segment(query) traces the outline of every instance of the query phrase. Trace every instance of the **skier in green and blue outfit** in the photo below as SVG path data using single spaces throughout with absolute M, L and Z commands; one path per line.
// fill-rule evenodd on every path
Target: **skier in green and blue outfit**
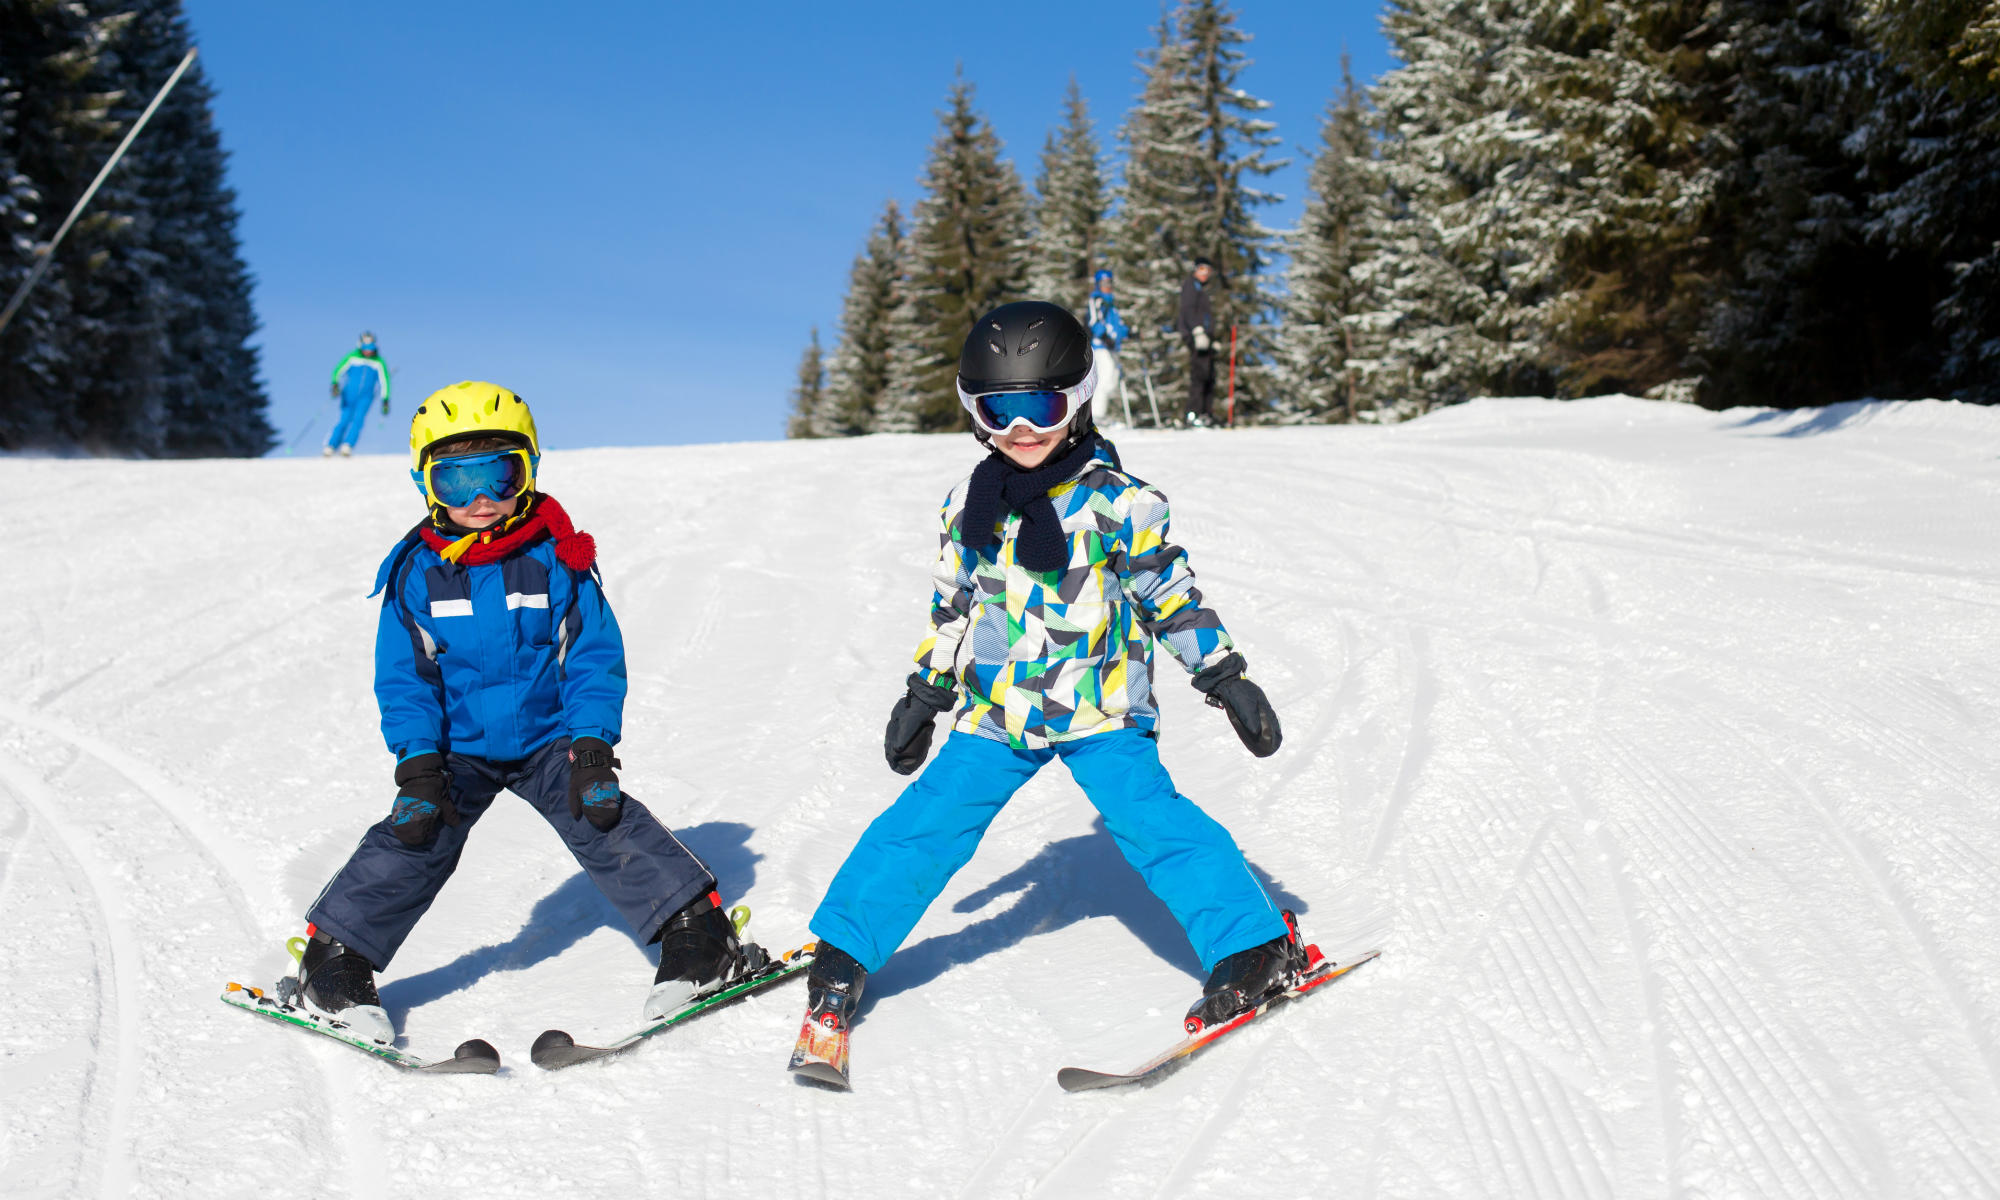
M 379 399 L 382 415 L 387 416 L 390 410 L 390 375 L 372 332 L 365 331 L 359 335 L 357 347 L 345 355 L 334 368 L 330 384 L 330 394 L 341 402 L 341 410 L 322 453 L 330 456 L 337 450 L 343 455 L 351 455 L 354 444 L 358 441 L 369 405 Z

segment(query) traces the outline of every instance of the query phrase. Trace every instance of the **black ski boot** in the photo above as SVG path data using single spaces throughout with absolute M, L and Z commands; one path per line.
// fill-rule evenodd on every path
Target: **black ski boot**
M 385 1046 L 394 1044 L 395 1028 L 381 1005 L 375 983 L 373 966 L 363 955 L 315 928 L 300 958 L 296 976 L 299 1000 L 311 1014 Z
M 807 978 L 808 1002 L 807 1021 L 830 1031 L 845 1033 L 851 1023 L 868 975 L 868 971 L 846 952 L 822 941 L 817 947 Z
M 1190 1035 L 1223 1023 L 1259 1005 L 1293 985 L 1307 967 L 1307 956 L 1293 912 L 1286 910 L 1282 914 L 1288 928 L 1287 935 L 1227 956 L 1218 962 L 1204 986 L 1202 997 L 1189 1009 L 1183 1026 Z
M 768 964 L 769 957 L 759 945 L 740 942 L 728 913 L 720 906 L 719 895 L 713 891 L 678 911 L 664 926 L 659 939 L 661 953 L 653 987 L 646 1000 L 642 1019 L 652 1021 L 661 1019 L 694 1000 Z

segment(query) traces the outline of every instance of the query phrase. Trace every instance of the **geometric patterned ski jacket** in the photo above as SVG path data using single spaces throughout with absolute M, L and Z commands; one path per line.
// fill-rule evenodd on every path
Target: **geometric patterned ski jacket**
M 1184 551 L 1168 540 L 1169 507 L 1165 495 L 1118 468 L 1114 452 L 1101 447 L 1077 477 L 1050 492 L 1070 549 L 1065 570 L 1032 572 L 1014 561 L 1020 514 L 1006 513 L 1000 542 L 966 547 L 961 522 L 970 478 L 953 489 L 940 512 L 940 545 L 929 631 L 914 657 L 924 677 L 935 684 L 965 688 L 953 729 L 1032 750 L 1122 728 L 1153 729 L 1159 716 L 1152 694 L 1152 644 L 1157 638 L 1191 675 L 1231 652 L 1233 643 L 1214 611 L 1204 608 Z

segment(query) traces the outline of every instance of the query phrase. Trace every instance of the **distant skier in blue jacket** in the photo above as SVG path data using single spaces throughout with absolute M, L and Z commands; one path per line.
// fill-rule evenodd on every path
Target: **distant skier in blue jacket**
M 1094 288 L 1089 298 L 1087 322 L 1100 378 L 1099 393 L 1104 399 L 1098 410 L 1109 415 L 1112 396 L 1120 397 L 1127 425 L 1131 423 L 1129 400 L 1125 397 L 1119 349 L 1130 332 L 1117 309 L 1114 291 L 1113 272 L 1106 267 L 1094 273 Z
M 358 347 L 344 356 L 334 369 L 330 384 L 330 394 L 341 401 L 341 411 L 322 453 L 331 456 L 336 450 L 349 456 L 360 435 L 368 407 L 379 398 L 382 415 L 387 416 L 390 410 L 390 374 L 385 362 L 381 359 L 374 334 L 365 331 L 360 334 Z
M 375 652 L 375 686 L 384 738 L 396 758 L 397 797 L 307 912 L 308 940 L 296 974 L 306 1009 L 388 1045 L 396 1035 L 373 983 L 455 870 L 469 831 L 503 787 L 529 802 L 553 825 L 579 863 L 639 936 L 662 947 L 644 1012 L 649 1021 L 763 963 L 763 950 L 738 940 L 711 873 L 642 804 L 621 792 L 615 772 L 627 678 L 621 634 L 597 577 L 594 540 L 576 530 L 556 499 L 534 489 L 540 448 L 531 413 L 519 396 L 490 383 L 464 382 L 432 394 L 414 415 L 411 438 L 412 470 L 430 513 L 396 546 L 377 573 L 376 592 L 383 595 Z

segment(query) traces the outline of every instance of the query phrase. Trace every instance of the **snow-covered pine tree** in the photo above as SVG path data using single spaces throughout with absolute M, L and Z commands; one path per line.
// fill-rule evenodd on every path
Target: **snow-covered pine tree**
M 1065 99 L 1065 122 L 1059 130 L 1050 130 L 1042 152 L 1033 211 L 1034 232 L 1030 256 L 1029 295 L 1058 303 L 1080 314 L 1085 310 L 1095 270 L 1106 264 L 1106 215 L 1109 204 L 1098 141 L 1077 81 L 1072 75 Z
M 6 160 L 5 246 L 0 246 L 0 287 L 8 298 L 31 271 L 39 250 L 54 233 L 99 162 L 80 152 L 78 142 L 94 146 L 114 133 L 100 63 L 107 35 L 104 21 L 78 5 L 60 4 L 0 4 L 0 75 L 5 77 L 0 153 Z M 82 354 L 66 256 L 56 259 L 0 337 L 0 449 L 71 446 L 87 432 L 75 402 L 79 360 Z
M 1357 346 L 1358 285 L 1352 272 L 1365 254 L 1364 232 L 1371 222 L 1377 204 L 1373 151 L 1365 98 L 1353 79 L 1349 55 L 1342 53 L 1340 92 L 1329 102 L 1321 130 L 1321 144 L 1307 176 L 1308 197 L 1298 227 L 1285 238 L 1290 257 L 1273 369 L 1281 414 L 1291 420 L 1353 420 L 1359 403 L 1361 347 Z
M 1727 131 L 1737 152 L 1723 178 L 1714 221 L 1705 232 L 1726 268 L 1717 282 L 1697 349 L 1704 404 L 1806 405 L 1870 395 L 1928 393 L 1938 365 L 1929 312 L 1939 279 L 1935 222 L 1906 225 L 1909 242 L 1896 247 L 1870 231 L 1871 206 L 1909 173 L 1901 164 L 1908 128 L 1919 119 L 1922 101 L 1906 78 L 1897 78 L 1861 34 L 1857 0 L 1812 0 L 1797 5 L 1768 0 L 1727 0 L 1721 32 L 1729 51 Z M 1934 200 L 1918 204 L 1939 213 Z
M 165 100 L 119 170 L 131 170 L 144 213 L 139 233 L 154 261 L 149 318 L 163 343 L 158 379 L 164 410 L 162 437 L 148 452 L 179 456 L 255 456 L 267 452 L 275 442 L 258 376 L 257 350 L 248 343 L 258 327 L 251 301 L 251 280 L 239 248 L 235 195 L 225 182 L 226 157 L 210 114 L 213 95 L 197 62 Z M 179 0 L 142 0 L 120 41 L 120 60 L 130 81 L 125 91 L 142 106 L 185 54 L 190 41 Z
M 1280 199 L 1252 182 L 1285 166 L 1286 160 L 1265 157 L 1278 142 L 1272 123 L 1256 115 L 1270 106 L 1243 89 L 1238 78 L 1249 63 L 1243 48 L 1251 39 L 1221 0 L 1182 0 L 1155 28 L 1155 46 L 1141 55 L 1142 91 L 1118 136 L 1128 150 L 1113 237 L 1121 291 L 1135 339 L 1163 389 L 1184 387 L 1186 358 L 1160 342 L 1158 331 L 1173 323 L 1180 287 L 1198 256 L 1210 258 L 1218 272 L 1209 284 L 1213 309 L 1224 338 L 1232 325 L 1238 329 L 1236 397 L 1238 419 L 1263 412 L 1273 393 L 1267 365 L 1273 352 L 1272 320 L 1277 305 L 1266 278 L 1277 235 L 1254 218 L 1255 209 Z M 1218 411 L 1225 384 L 1217 378 Z
M 1871 197 L 1870 237 L 1898 254 L 1936 262 L 1942 276 L 1934 285 L 1940 296 L 1930 310 L 1939 360 L 1934 377 L 1943 392 L 1983 403 L 2000 403 L 2000 7 L 1989 0 L 1933 0 L 1921 4 L 1866 0 L 1862 28 L 1901 76 L 1912 80 L 1902 103 L 1908 117 L 1897 125 L 1900 179 Z
M 791 412 L 787 423 L 786 436 L 795 439 L 828 436 L 818 425 L 818 418 L 826 406 L 826 373 L 816 325 L 811 330 L 809 345 L 802 354 L 797 374 L 797 380 L 791 395 Z
M 1695 244 L 1715 184 L 1711 158 L 1726 151 L 1696 115 L 1703 31 L 1712 0 L 1604 0 L 1582 5 L 1552 0 L 1393 0 L 1384 27 L 1402 65 L 1382 78 L 1373 93 L 1383 136 L 1382 168 L 1389 195 L 1373 239 L 1384 251 L 1359 272 L 1378 306 L 1369 324 L 1386 330 L 1379 373 L 1422 408 L 1479 394 L 1554 394 L 1661 385 L 1680 375 L 1700 312 L 1686 297 L 1685 251 Z
M 196 68 L 183 78 L 73 228 L 26 307 L 0 341 L 0 389 L 17 416 L 0 433 L 0 444 L 39 444 L 148 455 L 262 453 L 273 442 L 249 338 L 255 331 L 246 269 L 237 250 L 234 198 L 223 182 L 224 159 L 208 113 L 210 95 Z M 178 0 L 8 5 L 0 15 L 0 71 L 18 83 L 9 155 L 16 162 L 8 190 L 18 214 L 32 215 L 34 235 L 10 244 L 7 270 L 15 278 L 39 239 L 49 237 L 186 52 L 189 41 Z
M 815 420 L 818 436 L 851 436 L 873 432 L 887 379 L 891 329 L 890 320 L 896 301 L 896 287 L 903 256 L 904 236 L 900 208 L 893 199 L 888 201 L 864 248 L 851 267 L 849 285 L 841 313 L 838 340 L 830 359 L 824 409 Z
M 996 305 L 1023 298 L 1027 283 L 1028 218 L 1025 191 L 1011 162 L 1001 158 L 1001 142 L 973 105 L 973 86 L 961 76 L 954 81 L 922 181 L 924 189 L 906 243 L 907 266 L 891 333 L 901 339 L 891 352 L 886 408 L 898 413 L 894 426 L 913 419 L 917 431 L 968 430 L 968 418 L 958 403 L 953 383 L 959 351 L 974 319 Z

